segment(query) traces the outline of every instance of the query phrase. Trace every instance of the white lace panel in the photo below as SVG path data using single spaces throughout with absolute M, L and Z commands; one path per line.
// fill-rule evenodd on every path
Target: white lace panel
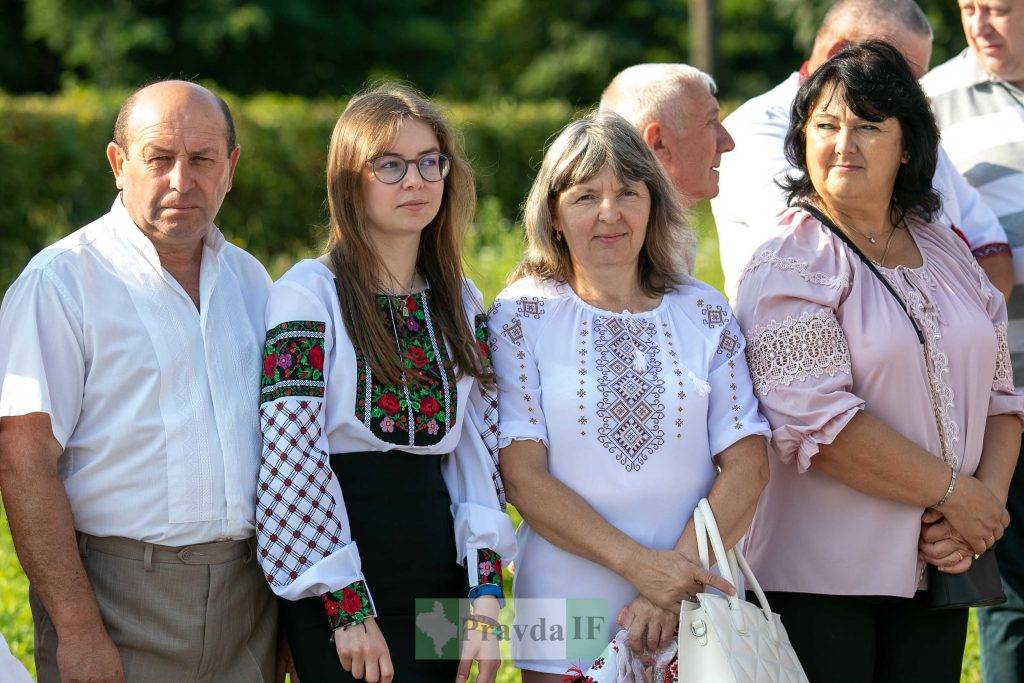
M 995 330 L 998 344 L 997 350 L 996 365 L 992 387 L 994 391 L 1013 392 L 1014 386 L 1012 366 L 1008 346 L 1007 330 L 1008 324 L 1004 322 L 995 326 Z
M 781 322 L 773 320 L 765 325 L 757 326 L 747 344 L 747 358 L 755 390 L 758 395 L 764 395 L 781 385 L 788 386 L 794 381 L 802 381 L 810 377 L 833 376 L 840 372 L 851 373 L 851 361 L 845 336 L 833 312 L 827 308 L 814 313 L 806 312 L 795 318 L 788 316 Z

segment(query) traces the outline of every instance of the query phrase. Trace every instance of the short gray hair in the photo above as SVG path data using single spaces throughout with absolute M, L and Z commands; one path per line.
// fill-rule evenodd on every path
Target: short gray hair
M 648 294 L 665 294 L 693 271 L 695 237 L 674 189 L 658 162 L 635 128 L 615 112 L 599 111 L 572 122 L 563 129 L 546 150 L 541 167 L 529 193 L 523 209 L 527 244 L 527 255 L 509 277 L 509 282 L 531 275 L 564 282 L 574 273 L 571 258 L 566 242 L 555 240 L 554 228 L 555 205 L 562 192 L 595 176 L 607 165 L 621 182 L 643 182 L 652 198 L 644 243 L 639 254 L 638 274 L 641 285 Z
M 832 35 L 841 35 L 856 29 L 855 38 L 860 39 L 870 32 L 870 27 L 885 26 L 897 26 L 917 36 L 932 38 L 933 32 L 926 16 L 915 0 L 838 0 L 825 15 L 819 28 L 816 39 L 820 39 Z
M 660 63 L 648 63 L 628 67 L 615 76 L 602 95 L 600 106 L 600 111 L 614 111 L 638 129 L 655 120 L 659 120 L 670 114 L 681 114 L 679 99 L 682 87 L 692 82 L 707 87 L 711 94 L 716 94 L 717 87 L 712 77 L 699 69 L 686 64 Z

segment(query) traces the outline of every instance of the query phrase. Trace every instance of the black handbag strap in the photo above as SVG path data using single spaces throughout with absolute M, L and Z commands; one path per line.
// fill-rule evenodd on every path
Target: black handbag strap
M 894 298 L 907 317 L 914 329 L 920 344 L 925 345 L 925 336 L 919 325 L 910 313 L 906 304 L 895 290 L 890 282 L 880 273 L 875 265 L 849 237 L 838 228 L 833 221 L 817 208 L 806 202 L 799 202 L 795 205 L 804 209 L 825 226 L 851 249 Z

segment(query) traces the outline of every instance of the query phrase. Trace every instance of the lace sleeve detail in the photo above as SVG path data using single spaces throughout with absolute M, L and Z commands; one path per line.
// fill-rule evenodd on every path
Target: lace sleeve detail
M 1003 392 L 1014 392 L 1014 381 L 1011 361 L 1009 352 L 1007 332 L 1008 324 L 1004 322 L 995 326 L 995 330 L 998 344 L 997 348 L 996 367 L 993 380 L 993 390 Z
M 794 381 L 802 381 L 810 377 L 833 376 L 840 372 L 849 373 L 851 369 L 850 355 L 844 333 L 831 310 L 824 309 L 814 313 L 806 312 L 795 318 L 788 316 L 781 322 L 774 320 L 764 325 L 757 326 L 748 342 L 747 357 L 755 392 L 759 395 L 767 394 L 781 385 L 788 386 Z
M 766 250 L 754 256 L 743 270 L 740 276 L 740 282 L 752 271 L 762 265 L 767 264 L 771 267 L 784 271 L 791 271 L 810 284 L 820 285 L 833 289 L 840 290 L 849 285 L 849 279 L 843 275 L 830 275 L 826 273 L 811 270 L 808 264 L 795 258 L 779 256 L 779 250 Z

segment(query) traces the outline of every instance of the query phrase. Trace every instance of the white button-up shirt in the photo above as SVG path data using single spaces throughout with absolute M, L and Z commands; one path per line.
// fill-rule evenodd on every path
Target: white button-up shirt
M 790 125 L 792 105 L 800 85 L 799 72 L 794 74 L 771 90 L 745 103 L 722 122 L 736 142 L 735 150 L 723 156 L 720 168 L 720 193 L 711 203 L 719 238 L 720 253 L 727 296 L 734 300 L 741 273 L 759 246 L 780 233 L 779 216 L 786 208 L 786 196 L 775 182 L 794 170 L 784 154 L 784 141 Z M 944 150 L 940 146 L 933 186 L 943 199 L 942 214 L 937 221 L 959 228 L 966 237 L 970 247 L 977 256 L 985 256 L 986 248 L 1007 243 L 1006 234 L 995 215 L 984 203 L 975 189 L 961 176 Z
M 0 418 L 39 412 L 50 415 L 53 434 L 64 450 L 60 469 L 78 531 L 98 536 L 117 536 L 174 546 L 253 536 L 256 479 L 261 451 L 258 417 L 258 398 L 264 311 L 271 282 L 265 270 L 251 255 L 228 243 L 215 227 L 205 239 L 201 264 L 199 309 L 161 264 L 154 246 L 130 218 L 118 196 L 109 213 L 37 254 L 7 292 L 0 308 Z

